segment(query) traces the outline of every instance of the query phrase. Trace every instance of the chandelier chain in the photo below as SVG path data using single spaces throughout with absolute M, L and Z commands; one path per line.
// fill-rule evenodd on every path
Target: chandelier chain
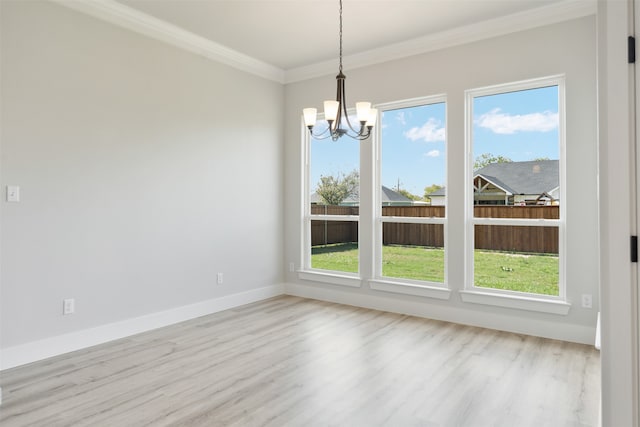
M 342 0 L 340 0 L 339 3 L 339 70 L 341 74 L 342 72 L 343 68 L 342 64 L 343 48 L 342 46 L 343 44 L 342 38 L 343 40 L 342 9 Z

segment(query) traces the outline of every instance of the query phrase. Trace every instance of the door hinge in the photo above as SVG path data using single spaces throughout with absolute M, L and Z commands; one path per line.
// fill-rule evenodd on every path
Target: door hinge
M 631 262 L 638 262 L 638 237 L 636 236 L 631 236 L 630 244 L 630 248 Z
M 635 37 L 633 36 L 629 36 L 628 39 L 628 63 L 630 64 L 634 64 L 635 62 L 636 54 L 635 41 Z

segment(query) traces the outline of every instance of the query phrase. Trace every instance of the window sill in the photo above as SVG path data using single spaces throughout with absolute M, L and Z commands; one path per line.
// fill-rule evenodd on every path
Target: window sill
M 463 302 L 468 303 L 472 303 L 524 310 L 561 315 L 567 315 L 572 305 L 565 301 L 545 299 L 528 296 L 524 296 L 510 295 L 480 291 L 475 291 L 464 290 L 466 291 L 459 291 Z
M 422 285 L 381 280 L 368 280 L 369 285 L 373 290 L 410 295 L 432 298 L 443 300 L 448 300 L 450 297 L 451 291 L 447 288 L 436 286 Z
M 336 285 L 358 288 L 362 286 L 362 281 L 359 277 L 347 275 L 343 275 L 339 273 L 329 273 L 314 271 L 310 271 L 298 271 L 298 279 L 304 280 L 325 283 Z

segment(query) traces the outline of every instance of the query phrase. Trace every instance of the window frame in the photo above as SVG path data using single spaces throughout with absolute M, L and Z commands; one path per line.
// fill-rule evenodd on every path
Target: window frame
M 374 204 L 373 215 L 374 219 L 372 277 L 369 281 L 370 287 L 375 290 L 449 300 L 451 292 L 448 286 L 448 249 L 447 245 L 448 235 L 448 197 L 445 193 L 445 217 L 408 217 L 382 216 L 381 180 L 382 162 L 382 123 L 379 117 L 380 125 L 376 133 L 374 141 Z M 437 282 L 383 276 L 382 272 L 383 250 L 383 223 L 424 224 L 442 225 L 443 229 L 444 271 L 444 282 Z M 448 135 L 448 107 L 446 94 L 433 95 L 379 104 L 377 106 L 381 118 L 383 112 L 401 109 L 444 103 L 445 117 L 445 135 Z M 444 185 L 446 189 L 448 172 L 447 161 L 445 160 Z M 445 159 L 448 159 L 447 141 L 445 136 Z
M 303 280 L 320 281 L 332 284 L 350 287 L 358 287 L 362 286 L 361 273 L 362 255 L 360 245 L 361 228 L 360 215 L 335 215 L 311 214 L 310 189 L 311 143 L 312 139 L 308 129 L 305 125 L 303 116 L 301 116 L 301 138 L 304 142 L 302 166 L 303 170 L 302 200 L 303 204 L 302 214 L 302 247 L 301 268 L 298 272 L 298 277 Z M 358 272 L 354 273 L 341 271 L 312 268 L 311 259 L 311 227 L 312 221 L 329 221 L 356 222 L 358 227 Z M 361 148 L 359 148 L 359 164 L 362 157 Z M 318 120 L 323 119 L 325 114 L 318 114 Z M 346 113 L 351 114 L 352 110 Z
M 570 306 L 567 301 L 566 276 L 566 116 L 565 74 L 557 75 L 466 90 L 465 95 L 465 149 L 466 153 L 465 164 L 465 285 L 461 294 L 463 301 L 469 302 L 560 314 L 567 314 Z M 474 213 L 474 199 L 473 176 L 474 154 L 473 139 L 474 99 L 478 97 L 536 89 L 557 85 L 558 91 L 558 115 L 559 119 L 558 132 L 559 180 L 561 199 L 559 207 L 559 219 L 522 219 L 500 218 L 475 218 Z M 558 255 L 559 269 L 558 282 L 559 292 L 557 296 L 521 292 L 474 286 L 474 263 L 475 225 L 521 226 L 532 227 L 546 226 L 558 228 Z

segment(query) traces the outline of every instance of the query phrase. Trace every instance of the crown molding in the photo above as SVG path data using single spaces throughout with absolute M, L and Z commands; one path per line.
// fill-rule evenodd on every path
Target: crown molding
M 56 3 L 97 18 L 164 42 L 249 73 L 280 83 L 284 83 L 284 70 L 267 63 L 243 54 L 210 40 L 187 31 L 179 27 L 112 0 L 52 0 Z
M 284 70 L 199 36 L 167 22 L 153 17 L 113 0 L 52 0 L 56 3 L 186 50 L 246 72 L 283 84 L 292 83 L 332 74 L 336 72 L 336 63 L 334 59 L 291 69 Z M 596 14 L 597 0 L 566 0 L 561 2 L 518 13 L 473 24 L 351 55 L 345 56 L 344 61 L 352 69 L 368 66 L 455 46 Z
M 596 0 L 565 0 L 565 1 L 515 14 L 489 20 L 394 44 L 389 45 L 352 55 L 344 56 L 343 62 L 353 69 L 399 59 L 477 41 L 574 19 L 596 14 L 597 4 Z M 292 83 L 335 73 L 337 69 L 335 60 L 331 60 L 291 69 L 285 71 L 284 83 Z

